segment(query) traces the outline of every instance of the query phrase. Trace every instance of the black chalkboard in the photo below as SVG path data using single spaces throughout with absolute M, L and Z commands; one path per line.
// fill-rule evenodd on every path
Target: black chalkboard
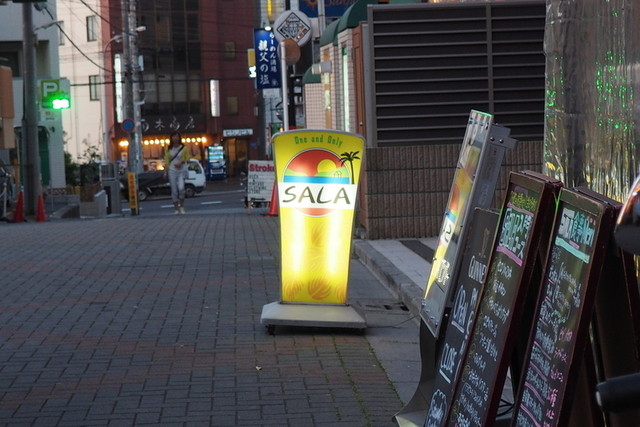
M 432 427 L 444 425 L 453 394 L 460 372 L 461 361 L 466 351 L 472 325 L 480 299 L 486 271 L 494 239 L 499 216 L 498 212 L 476 208 L 469 226 L 463 257 L 455 290 L 453 305 L 445 327 L 441 354 L 438 361 L 433 393 L 430 400 L 425 425 L 427 427 Z
M 572 190 L 563 189 L 560 194 L 549 251 L 545 265 L 543 280 L 535 316 L 536 321 L 530 335 L 528 348 L 514 409 L 513 422 L 516 426 L 568 425 L 571 396 L 583 358 L 598 283 L 615 222 L 614 207 Z
M 510 361 L 516 342 L 516 337 L 521 331 L 520 327 L 525 299 L 530 284 L 536 286 L 540 283 L 531 283 L 532 271 L 539 257 L 539 247 L 549 231 L 555 208 L 555 200 L 562 184 L 558 181 L 533 173 L 511 173 L 496 237 L 475 322 L 452 403 L 447 419 L 449 425 L 491 425 L 494 421 Z

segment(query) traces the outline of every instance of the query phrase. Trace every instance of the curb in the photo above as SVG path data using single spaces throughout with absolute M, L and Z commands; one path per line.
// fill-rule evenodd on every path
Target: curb
M 406 275 L 400 270 L 383 255 L 371 246 L 367 241 L 361 240 L 354 240 L 354 251 L 355 255 L 373 274 L 380 281 L 398 298 L 404 303 L 413 315 L 419 315 L 420 311 L 420 305 L 423 298 L 423 290 L 418 286 Z

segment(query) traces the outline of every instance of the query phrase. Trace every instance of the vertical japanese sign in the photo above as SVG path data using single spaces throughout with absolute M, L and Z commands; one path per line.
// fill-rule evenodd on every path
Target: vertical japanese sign
M 254 29 L 254 43 L 256 71 L 256 85 L 257 89 L 280 88 L 281 84 L 280 79 L 280 62 L 278 54 L 278 43 L 273 32 L 262 29 Z
M 129 206 L 132 212 L 138 212 L 138 191 L 137 178 L 135 172 L 129 172 L 127 176 L 128 182 L 128 196 Z
M 348 279 L 354 214 L 365 139 L 357 135 L 344 132 L 324 130 L 298 130 L 275 134 L 273 138 L 281 229 L 281 302 L 346 304 Z

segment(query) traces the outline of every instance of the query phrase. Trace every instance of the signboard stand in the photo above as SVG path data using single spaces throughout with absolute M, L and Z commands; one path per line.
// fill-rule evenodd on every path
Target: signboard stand
M 493 247 L 476 316 L 470 334 L 467 349 L 461 363 L 462 368 L 449 406 L 443 419 L 447 423 L 458 425 L 490 425 L 494 423 L 506 379 L 522 329 L 528 330 L 532 319 L 526 318 L 527 306 L 535 303 L 531 296 L 537 296 L 538 280 L 535 271 L 546 251 L 539 249 L 547 247 L 544 240 L 548 235 L 555 208 L 555 201 L 562 184 L 558 181 L 533 172 L 511 174 Z M 517 377 L 518 369 L 511 369 L 512 377 Z
M 258 207 L 264 204 L 270 203 L 273 193 L 275 178 L 275 170 L 273 161 L 265 160 L 260 161 L 251 159 L 248 163 L 247 190 L 246 206 L 250 208 Z
M 422 368 L 418 387 L 410 402 L 394 417 L 401 426 L 423 425 L 414 423 L 418 419 L 424 420 L 433 388 L 438 353 L 441 349 L 442 334 L 440 330 L 447 307 L 451 303 L 452 285 L 456 283 L 462 252 L 460 247 L 466 239 L 467 226 L 474 208 L 489 208 L 492 204 L 501 164 L 506 150 L 516 147 L 516 140 L 509 137 L 510 129 L 493 124 L 493 116 L 479 111 L 471 110 L 458 161 L 457 167 L 435 254 L 421 309 L 420 343 Z
M 489 208 L 493 201 L 500 168 L 506 149 L 515 147 L 517 141 L 509 137 L 510 129 L 493 124 L 493 116 L 477 111 L 471 111 L 444 217 L 428 280 L 420 315 L 434 336 L 438 337 L 445 310 L 450 303 L 452 291 L 452 284 L 456 284 L 462 252 L 461 246 L 464 241 L 471 215 L 474 208 Z
M 454 297 L 454 303 L 443 336 L 442 351 L 436 365 L 436 376 L 432 394 L 428 400 L 430 401 L 425 424 L 430 426 L 443 425 L 462 367 L 462 359 L 466 352 L 473 324 L 483 288 L 485 275 L 491 254 L 499 216 L 497 212 L 477 208 L 474 212 L 467 240 L 460 274 Z
M 347 304 L 348 282 L 355 207 L 365 140 L 361 136 L 345 132 L 329 130 L 296 130 L 277 133 L 273 138 L 273 144 L 280 225 L 281 267 L 280 301 L 263 306 L 261 321 L 272 334 L 277 325 L 347 328 L 366 329 L 366 321 L 355 309 Z
M 489 225 L 480 219 L 489 212 L 477 209 L 474 213 L 452 307 L 444 329 L 444 336 L 436 342 L 438 350 L 429 352 L 430 360 L 436 359 L 434 379 L 422 376 L 419 391 L 430 402 L 426 416 L 418 417 L 415 412 L 396 417 L 400 426 L 489 425 L 537 426 L 634 426 L 640 418 L 640 409 L 632 408 L 624 413 L 603 413 L 596 400 L 595 390 L 599 381 L 640 371 L 640 294 L 632 256 L 622 251 L 613 241 L 613 229 L 621 204 L 585 188 L 561 189 L 563 183 L 533 172 L 512 173 L 488 263 L 485 268 L 486 251 L 482 249 L 480 229 Z M 509 368 L 515 396 L 513 408 L 509 413 L 497 416 L 498 407 L 507 390 Z M 429 331 L 422 325 L 421 338 Z M 429 396 L 426 387 L 433 387 Z
M 637 284 L 636 270 L 633 255 L 620 249 L 617 245 L 611 243 L 609 248 L 596 299 L 592 324 L 593 338 L 592 346 L 598 360 L 599 374 L 598 380 L 602 381 L 624 375 L 640 372 L 640 290 Z M 633 425 L 640 417 L 640 408 L 619 413 L 606 414 L 607 426 L 618 427 Z
M 515 405 L 513 420 L 518 425 L 569 425 L 572 402 L 581 402 L 581 406 L 591 406 L 580 410 L 583 418 L 585 413 L 592 412 L 595 404 L 595 369 L 591 354 L 584 354 L 589 340 L 589 329 L 599 282 L 613 232 L 616 214 L 613 205 L 603 200 L 597 200 L 577 191 L 563 189 L 560 195 L 541 288 Z M 580 372 L 585 362 L 592 367 L 585 376 L 590 380 L 580 389 L 576 389 Z M 602 420 L 594 425 L 603 425 Z
M 276 325 L 308 327 L 323 327 L 356 329 L 366 329 L 366 321 L 352 306 L 346 305 L 333 305 L 291 304 L 280 302 L 272 302 L 264 306 L 262 311 L 261 322 L 266 325 L 270 334 L 274 333 Z

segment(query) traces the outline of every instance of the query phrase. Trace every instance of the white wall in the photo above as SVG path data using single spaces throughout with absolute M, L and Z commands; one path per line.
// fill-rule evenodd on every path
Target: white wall
M 66 0 L 58 0 L 58 19 L 64 22 L 64 31 L 74 43 L 65 39 L 65 44 L 59 46 L 60 56 L 60 75 L 69 79 L 71 86 L 71 96 L 72 104 L 71 108 L 62 112 L 63 127 L 66 133 L 65 138 L 66 142 L 65 149 L 75 161 L 82 163 L 86 162 L 85 154 L 90 146 L 97 149 L 99 154 L 103 156 L 104 151 L 101 99 L 101 88 L 98 86 L 98 99 L 90 100 L 89 76 L 98 76 L 98 82 L 102 81 L 103 54 L 100 27 L 103 21 L 93 12 L 100 13 L 99 0 L 88 0 L 81 2 Z M 93 41 L 87 41 L 87 17 L 96 15 L 97 30 L 97 39 Z

